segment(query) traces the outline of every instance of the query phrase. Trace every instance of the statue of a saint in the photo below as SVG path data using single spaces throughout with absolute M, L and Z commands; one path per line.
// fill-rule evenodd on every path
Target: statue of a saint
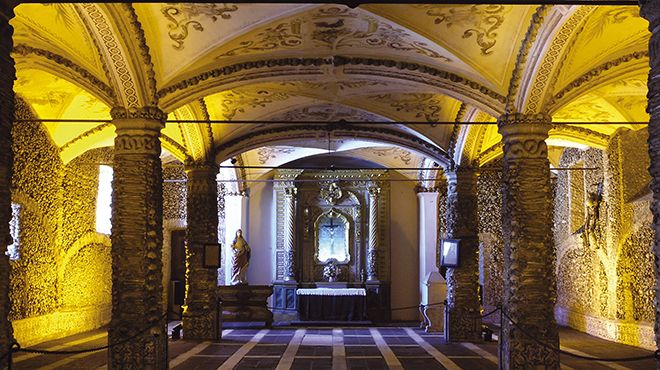
M 242 235 L 242 230 L 238 229 L 236 232 L 236 236 L 232 243 L 232 278 L 231 283 L 232 285 L 243 284 L 247 284 L 246 274 L 249 263 L 251 251 L 248 244 Z

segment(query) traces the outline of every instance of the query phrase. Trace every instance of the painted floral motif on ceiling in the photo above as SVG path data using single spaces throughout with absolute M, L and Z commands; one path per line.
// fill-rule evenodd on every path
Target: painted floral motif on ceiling
M 238 6 L 234 5 L 221 4 L 183 3 L 168 3 L 161 7 L 161 11 L 168 22 L 168 36 L 173 42 L 172 47 L 177 50 L 184 49 L 184 42 L 189 35 L 190 29 L 201 32 L 205 31 L 201 19 L 208 19 L 215 23 L 219 19 L 231 19 L 231 13 L 238 10 Z
M 383 94 L 370 96 L 369 99 L 384 103 L 398 112 L 413 113 L 415 118 L 418 118 L 428 122 L 439 122 L 440 120 L 441 105 L 440 96 L 432 94 L 420 93 L 418 94 Z
M 600 122 L 616 121 L 619 119 L 607 109 L 608 108 L 596 102 L 585 102 L 579 104 L 571 105 L 559 111 L 553 115 L 553 120 L 565 120 L 586 121 L 590 120 Z
M 320 82 L 306 81 L 302 81 L 282 82 L 278 85 L 285 87 L 293 87 L 303 89 L 326 91 L 333 91 L 337 90 L 341 91 L 345 91 L 353 89 L 358 89 L 379 86 L 387 86 L 387 82 L 377 81 L 357 81 L 345 80 L 343 81 Z
M 405 165 L 409 165 L 412 159 L 411 152 L 400 148 L 394 147 L 382 149 L 378 148 L 372 149 L 369 151 L 374 155 L 378 157 L 391 157 L 400 161 Z
M 504 16 L 510 8 L 504 5 L 455 5 L 450 8 L 440 5 L 412 5 L 415 7 L 426 9 L 426 15 L 434 17 L 434 24 L 443 24 L 448 28 L 455 27 L 465 27 L 462 37 L 466 39 L 473 37 L 480 48 L 482 55 L 490 55 L 494 51 L 490 50 L 496 45 L 498 35 L 497 31 L 502 25 L 504 21 Z
M 272 120 L 297 122 L 306 121 L 314 122 L 319 121 L 331 121 L 342 120 L 358 122 L 376 122 L 383 121 L 383 118 L 375 114 L 347 107 L 328 104 L 310 106 L 291 110 L 272 118 Z
M 291 96 L 289 94 L 281 92 L 270 92 L 263 90 L 254 91 L 242 90 L 231 90 L 221 94 L 222 115 L 225 120 L 232 120 L 238 113 L 245 113 L 247 109 L 254 108 L 264 107 L 269 104 L 286 100 Z
M 257 150 L 258 161 L 261 165 L 265 165 L 270 159 L 275 159 L 278 155 L 283 154 L 291 154 L 297 149 L 290 147 L 262 147 Z
M 639 7 L 617 7 L 604 13 L 597 17 L 595 16 L 596 22 L 592 23 L 588 29 L 584 30 L 584 34 L 587 39 L 592 40 L 601 37 L 608 26 L 621 23 L 630 18 L 639 17 Z
M 218 58 L 222 57 L 233 56 L 278 49 L 302 48 L 306 46 L 334 50 L 341 50 L 349 48 L 388 48 L 398 51 L 414 53 L 446 62 L 452 62 L 449 58 L 440 54 L 424 42 L 412 40 L 412 35 L 401 28 L 396 27 L 360 12 L 343 6 L 322 7 L 316 11 L 267 28 L 257 34 L 249 40 L 243 41 L 237 46 L 221 54 Z

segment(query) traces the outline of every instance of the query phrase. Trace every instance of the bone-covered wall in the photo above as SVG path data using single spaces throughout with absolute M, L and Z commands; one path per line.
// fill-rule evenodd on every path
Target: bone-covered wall
M 555 311 L 558 322 L 606 339 L 637 346 L 655 348 L 653 337 L 654 302 L 654 270 L 652 249 L 653 237 L 650 202 L 646 129 L 636 131 L 621 129 L 613 134 L 606 150 L 568 148 L 563 151 L 559 166 L 570 170 L 558 171 L 556 184 L 554 234 L 557 257 L 557 303 Z
M 111 164 L 112 149 L 105 148 L 91 150 L 65 165 L 59 157 L 59 149 L 51 140 L 48 132 L 41 123 L 21 122 L 14 125 L 13 134 L 14 161 L 12 183 L 12 201 L 20 206 L 19 221 L 19 238 L 20 258 L 11 262 L 11 291 L 12 309 L 10 318 L 14 327 L 14 334 L 21 346 L 28 346 L 54 337 L 58 337 L 96 328 L 106 324 L 110 317 L 110 241 L 108 237 L 95 231 L 96 190 L 98 185 L 98 164 Z M 35 118 L 34 114 L 22 100 L 17 99 L 17 119 Z

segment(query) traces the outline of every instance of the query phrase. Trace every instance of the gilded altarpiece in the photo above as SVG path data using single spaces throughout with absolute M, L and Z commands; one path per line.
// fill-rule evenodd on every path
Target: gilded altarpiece
M 274 288 L 274 306 L 280 314 L 291 314 L 290 319 L 295 320 L 296 299 L 295 292 L 296 288 L 311 288 L 323 286 L 350 287 L 364 287 L 367 291 L 367 308 L 371 321 L 384 321 L 389 317 L 390 251 L 389 223 L 390 219 L 390 195 L 386 170 L 341 170 L 327 171 L 277 170 L 274 176 L 277 219 Z M 327 248 L 327 243 L 322 239 L 328 237 L 328 230 L 336 231 L 335 239 L 340 245 L 335 252 L 339 272 L 334 282 L 329 283 L 323 272 L 327 264 L 325 253 L 318 247 Z M 370 237 L 371 227 L 374 227 L 375 241 L 375 267 L 377 279 L 368 280 Z M 376 218 L 370 217 L 369 211 L 377 209 Z M 294 280 L 288 277 L 293 272 Z M 348 246 L 344 253 L 344 242 Z M 291 268 L 289 258 L 293 259 Z M 293 239 L 287 233 L 293 233 Z

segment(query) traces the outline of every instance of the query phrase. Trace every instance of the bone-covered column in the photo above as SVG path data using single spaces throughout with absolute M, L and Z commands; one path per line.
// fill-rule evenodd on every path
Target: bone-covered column
M 10 288 L 10 267 L 9 257 L 5 252 L 8 245 L 12 244 L 10 235 L 9 224 L 12 215 L 11 208 L 11 184 L 13 160 L 11 133 L 14 119 L 14 98 L 13 85 L 15 78 L 14 62 L 10 54 L 13 47 L 12 37 L 13 33 L 13 28 L 8 21 L 14 17 L 13 2 L 0 2 L 0 135 L 0 358 L 9 351 L 13 336 L 12 326 L 9 317 L 11 306 L 9 294 Z M 0 361 L 0 368 L 7 367 L 6 357 Z
M 186 164 L 187 184 L 187 222 L 186 245 L 186 303 L 183 320 L 183 331 L 185 339 L 208 340 L 219 340 L 219 327 L 216 296 L 217 278 L 217 269 L 204 267 L 204 244 L 218 244 L 218 237 L 217 232 L 218 224 L 217 183 L 216 178 L 218 169 L 216 165 L 205 163 Z
M 378 215 L 378 206 L 380 191 L 380 187 L 370 187 L 368 190 L 369 195 L 368 230 L 368 240 L 366 254 L 366 263 L 367 281 L 378 281 L 378 250 L 379 240 L 378 236 L 379 232 Z
M 650 161 L 651 188 L 653 192 L 653 202 L 651 208 L 653 214 L 655 234 L 654 246 L 655 266 L 656 285 L 655 290 L 655 337 L 656 345 L 660 350 L 660 0 L 641 0 L 641 6 L 640 15 L 649 21 L 649 30 L 651 34 L 649 49 L 649 55 L 650 69 L 648 79 L 648 102 L 647 111 L 651 117 L 648 128 L 649 136 L 648 140 Z M 656 368 L 660 370 L 660 360 L 656 360 Z
M 469 167 L 460 167 L 446 173 L 448 183 L 446 224 L 448 237 L 460 240 L 459 249 L 459 266 L 454 268 L 448 268 L 446 273 L 447 289 L 447 298 L 445 336 L 449 341 L 479 341 L 481 336 L 480 306 L 478 293 L 479 283 L 479 270 L 478 253 L 479 245 L 478 234 L 477 193 L 476 188 L 477 176 L 475 170 Z
M 114 165 L 112 205 L 112 317 L 109 329 L 109 369 L 164 369 L 168 368 L 166 324 L 162 301 L 162 249 L 163 243 L 162 228 L 163 210 L 160 132 L 164 125 L 166 114 L 156 107 L 138 108 L 113 108 L 111 114 L 116 131 L 114 151 Z M 120 345 L 112 345 L 128 338 L 132 339 Z
M 543 114 L 530 115 L 508 114 L 499 118 L 498 127 L 504 143 L 503 177 L 502 192 L 503 196 L 502 223 L 504 238 L 504 310 L 519 327 L 504 319 L 502 339 L 502 363 L 505 369 L 559 369 L 559 355 L 543 346 L 529 336 L 555 348 L 559 347 L 558 333 L 554 317 L 554 306 L 556 298 L 554 260 L 554 248 L 552 234 L 553 196 L 551 192 L 550 172 L 546 140 L 551 124 L 551 117 Z

